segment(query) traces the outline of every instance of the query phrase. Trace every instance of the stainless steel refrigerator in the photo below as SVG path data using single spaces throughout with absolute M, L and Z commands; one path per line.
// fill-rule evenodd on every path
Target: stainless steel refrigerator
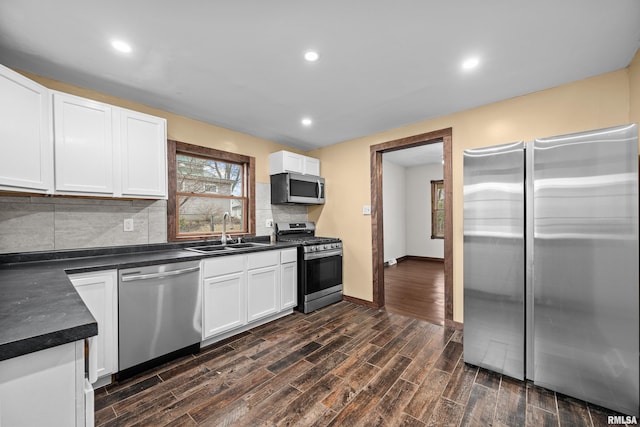
M 531 381 L 540 386 L 630 415 L 639 415 L 640 352 L 639 337 L 638 129 L 635 124 L 611 128 L 464 151 L 464 361 L 518 379 Z

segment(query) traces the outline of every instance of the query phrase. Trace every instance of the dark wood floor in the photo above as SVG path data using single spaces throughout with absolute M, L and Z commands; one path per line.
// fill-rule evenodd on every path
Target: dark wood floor
M 444 264 L 440 262 L 408 259 L 384 269 L 385 299 L 385 307 L 388 311 L 424 320 L 440 325 L 444 325 Z
M 462 360 L 462 332 L 412 318 L 343 301 L 308 315 L 296 313 L 202 350 L 198 355 L 185 357 L 121 383 L 98 389 L 95 394 L 96 426 L 286 426 L 290 425 L 311 426 L 578 426 L 606 425 L 606 410 L 477 368 L 465 365 Z

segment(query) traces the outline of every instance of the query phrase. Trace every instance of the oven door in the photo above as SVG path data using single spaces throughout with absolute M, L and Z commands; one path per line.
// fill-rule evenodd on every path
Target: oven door
M 334 292 L 342 290 L 342 248 L 328 251 L 309 253 L 304 253 L 303 284 L 303 293 L 306 300 L 319 298 Z

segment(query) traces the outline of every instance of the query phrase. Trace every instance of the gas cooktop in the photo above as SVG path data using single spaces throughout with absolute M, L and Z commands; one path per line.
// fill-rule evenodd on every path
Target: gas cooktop
M 286 242 L 297 243 L 303 245 L 313 245 L 329 243 L 337 243 L 342 241 L 338 238 L 315 236 L 315 224 L 312 222 L 298 222 L 296 223 L 277 223 L 276 228 L 277 240 Z

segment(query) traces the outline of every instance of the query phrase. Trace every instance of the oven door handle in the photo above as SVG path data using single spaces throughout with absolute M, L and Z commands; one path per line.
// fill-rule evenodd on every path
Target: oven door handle
M 341 256 L 343 255 L 341 247 L 340 249 L 322 251 L 318 252 L 313 252 L 305 253 L 304 256 L 304 260 L 310 260 L 329 257 L 334 256 Z

